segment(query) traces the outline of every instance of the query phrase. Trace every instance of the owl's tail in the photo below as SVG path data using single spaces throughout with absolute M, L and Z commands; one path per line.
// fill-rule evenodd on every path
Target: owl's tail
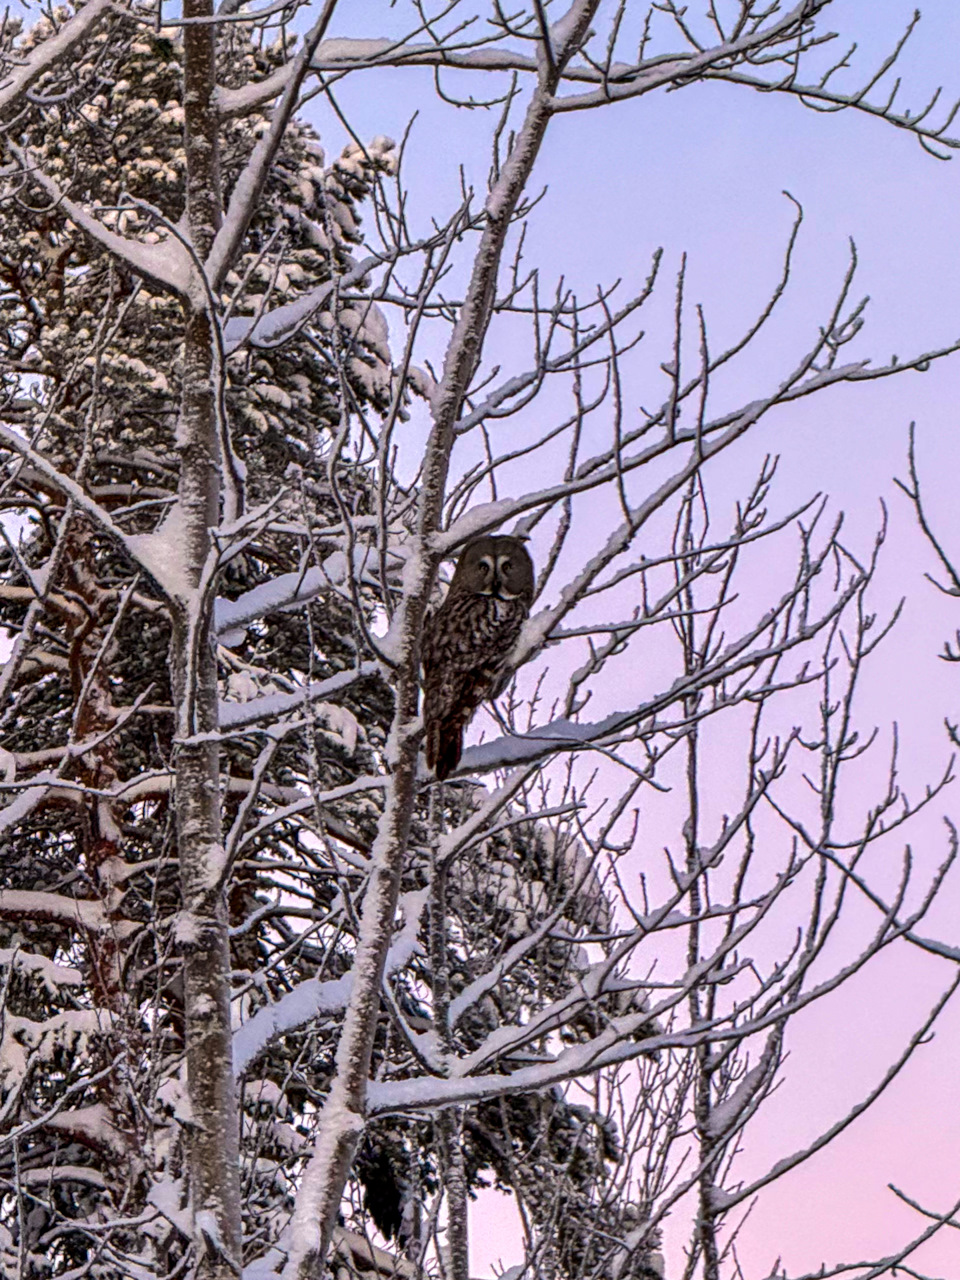
M 459 764 L 462 752 L 463 724 L 457 718 L 443 722 L 437 721 L 427 726 L 425 750 L 427 764 L 434 772 L 439 781 L 445 780 Z

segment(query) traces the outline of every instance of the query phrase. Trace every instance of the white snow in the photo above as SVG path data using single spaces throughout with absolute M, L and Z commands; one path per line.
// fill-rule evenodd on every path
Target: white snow
M 707 1133 L 713 1137 L 721 1137 L 735 1125 L 763 1080 L 766 1073 L 766 1066 L 761 1063 L 746 1074 L 734 1092 L 725 1100 L 712 1108 L 708 1118 Z
M 102 1152 L 112 1151 L 119 1157 L 124 1158 L 129 1154 L 125 1138 L 112 1122 L 110 1111 L 104 1103 L 98 1103 L 87 1107 L 63 1111 L 45 1121 L 45 1128 L 60 1132 Z
M 245 702 L 220 702 L 219 720 L 221 729 L 228 730 L 236 729 L 268 719 L 276 719 L 302 708 L 307 701 L 321 701 L 378 672 L 380 667 L 374 662 L 364 662 L 358 668 L 340 672 L 324 681 L 315 682 L 293 693 L 273 693 L 253 698 Z
M 748 1071 L 730 1096 L 722 1102 L 713 1107 L 709 1116 L 707 1131 L 712 1137 L 719 1137 L 733 1129 L 749 1107 L 754 1097 L 769 1075 L 773 1060 L 778 1050 L 779 1040 L 776 1032 L 769 1036 L 757 1066 Z
M 132 553 L 169 596 L 188 597 L 191 591 L 191 585 L 186 575 L 184 550 L 185 526 L 183 508 L 178 501 L 169 508 L 159 528 L 153 533 L 128 536 L 125 540 Z
M 18 948 L 0 948 L 0 967 L 13 967 L 23 973 L 39 977 L 50 994 L 55 995 L 58 987 L 67 986 L 83 987 L 84 978 L 78 969 L 58 963 L 48 957 Z
M 473 507 L 458 519 L 440 536 L 436 537 L 436 547 L 441 550 L 446 550 L 497 527 L 516 510 L 516 501 L 512 499 L 504 499 L 499 501 L 479 504 Z
M 108 915 L 101 902 L 84 899 L 77 899 L 51 892 L 27 890 L 0 890 L 0 910 L 7 916 L 21 916 L 79 926 L 92 931 L 109 930 L 124 938 L 141 927 L 135 922 L 114 919 Z
M 337 551 L 326 557 L 320 566 L 283 574 L 259 584 L 234 600 L 219 598 L 215 601 L 213 626 L 217 633 L 228 633 L 272 612 L 307 602 L 332 587 L 340 587 L 348 580 L 349 562 L 344 552 Z M 353 550 L 353 572 L 356 582 L 368 580 L 375 586 L 379 580 L 368 576 L 370 566 L 377 564 L 377 553 L 371 548 L 357 544 Z
M 2 1036 L 0 1043 L 0 1079 L 22 1080 L 31 1050 L 35 1052 L 41 1062 L 51 1063 L 64 1048 L 74 1053 L 80 1052 L 91 1038 L 106 1033 L 114 1022 L 108 1010 L 66 1010 L 41 1022 L 12 1014 L 8 1009 L 4 1014 Z
M 0 110 L 7 108 L 53 65 L 68 54 L 77 43 L 85 38 L 89 31 L 112 6 L 113 0 L 90 0 L 68 20 L 64 22 L 56 34 L 36 45 L 20 65 L 9 72 L 0 90 Z
M 313 599 L 337 580 L 329 576 L 325 563 L 322 568 L 315 567 L 304 571 L 284 574 L 257 585 L 233 601 L 220 597 L 215 600 L 213 626 L 217 633 L 226 632 L 240 627 L 271 612 Z
M 248 316 L 237 316 L 230 319 L 225 327 L 223 336 L 225 353 L 229 355 L 247 343 L 260 348 L 268 348 L 281 345 L 306 324 L 331 296 L 335 282 L 328 281 L 293 301 L 274 308 L 258 319 Z M 339 278 L 341 289 L 357 284 L 382 262 L 381 258 L 372 256 L 366 258 Z
M 176 912 L 173 918 L 172 936 L 179 949 L 190 949 L 199 942 L 201 935 L 201 928 L 199 920 L 193 912 L 186 910 Z
M 582 747 L 618 731 L 637 718 L 636 711 L 615 712 L 598 722 L 580 722 L 561 718 L 520 735 L 500 737 L 465 750 L 462 759 L 462 770 L 491 770 L 538 759 L 547 751 L 554 751 L 559 746 Z
M 165 1178 L 151 1185 L 147 1195 L 147 1201 L 151 1204 L 188 1239 L 192 1236 L 192 1226 L 189 1211 L 180 1207 L 184 1197 L 183 1180 Z
M 321 981 L 314 979 L 305 980 L 277 1001 L 260 1009 L 234 1032 L 233 1045 L 234 1070 L 238 1077 L 275 1036 L 302 1026 L 318 1015 L 339 1013 L 347 1005 L 353 986 L 353 978 L 350 972 L 340 978 Z
M 333 737 L 340 740 L 348 753 L 352 755 L 355 751 L 361 730 L 358 720 L 348 708 L 333 703 L 321 702 L 314 707 L 314 713 L 323 723 L 327 732 Z
M 0 832 L 11 828 L 19 824 L 41 801 L 47 793 L 48 788 L 44 786 L 33 786 L 24 791 L 9 804 L 0 809 Z
M 96 1168 L 66 1164 L 52 1164 L 32 1169 L 19 1169 L 17 1176 L 19 1183 L 26 1188 L 41 1188 L 46 1189 L 54 1184 L 67 1181 L 80 1183 L 100 1189 L 105 1189 L 107 1184 L 103 1174 Z
M 68 197 L 33 158 L 31 153 L 8 141 L 8 147 L 21 166 L 30 171 L 33 179 L 62 210 L 75 225 L 142 276 L 181 296 L 187 295 L 193 276 L 193 263 L 185 248 L 173 236 L 157 244 L 149 244 L 120 235 L 110 229 L 85 206 Z
M 246 702 L 258 696 L 260 692 L 260 685 L 251 671 L 247 670 L 230 672 L 224 684 L 223 693 L 223 700 L 229 702 Z
M 242 1280 L 277 1280 L 287 1256 L 285 1251 L 276 1247 L 271 1249 L 264 1255 L 243 1268 Z
M 352 994 L 355 974 L 352 970 L 339 978 L 322 981 L 315 979 L 307 979 L 275 1002 L 260 1009 L 233 1033 L 234 1070 L 238 1077 L 275 1036 L 302 1026 L 316 1016 L 340 1013 L 345 1008 Z M 418 936 L 421 917 L 430 893 L 424 889 L 402 895 L 398 909 L 404 921 L 389 950 L 384 975 L 389 976 L 403 968 L 419 950 Z

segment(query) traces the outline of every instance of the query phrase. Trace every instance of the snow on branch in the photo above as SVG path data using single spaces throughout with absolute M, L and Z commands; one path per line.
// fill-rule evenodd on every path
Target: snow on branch
M 646 65 L 640 63 L 631 75 L 613 82 L 607 79 L 598 91 L 568 96 L 554 101 L 554 110 L 576 110 L 637 96 L 681 79 L 688 82 L 702 77 L 714 66 L 740 60 L 795 38 L 808 28 L 818 10 L 825 6 L 830 0 L 801 0 L 793 8 L 768 26 L 757 23 L 744 35 L 709 48 L 701 48 L 686 54 L 651 59 Z
M 29 787 L 7 805 L 0 809 L 0 833 L 14 828 L 37 807 L 49 792 L 47 785 Z
M 17 1178 L 22 1188 L 43 1192 L 54 1184 L 73 1184 L 84 1185 L 104 1191 L 108 1190 L 105 1175 L 97 1169 L 87 1166 L 68 1164 L 57 1164 L 56 1166 L 18 1170 Z M 16 1191 L 16 1181 L 3 1177 L 4 1184 L 12 1191 Z
M 279 575 L 260 584 L 233 600 L 217 598 L 214 607 L 213 627 L 217 635 L 224 635 L 270 613 L 310 601 L 331 587 L 341 587 L 351 579 L 351 560 L 343 551 L 336 551 L 325 557 L 319 566 Z M 355 579 L 379 586 L 379 579 L 371 571 L 371 567 L 378 564 L 378 552 L 361 544 L 354 544 L 352 551 L 352 573 Z
M 0 948 L 0 967 L 11 968 L 22 973 L 38 978 L 52 995 L 60 987 L 84 987 L 85 978 L 78 968 L 58 963 L 44 955 L 25 950 L 21 946 L 11 948 Z
M 732 1093 L 721 1102 L 710 1109 L 706 1130 L 712 1138 L 721 1137 L 742 1126 L 748 1113 L 752 1110 L 756 1099 L 763 1096 L 764 1089 L 777 1065 L 779 1058 L 781 1036 L 778 1029 L 769 1035 L 758 1064 L 747 1072 Z
M 316 1016 L 340 1013 L 347 1007 L 353 991 L 355 975 L 353 969 L 339 978 L 326 980 L 308 979 L 298 985 L 275 1002 L 260 1009 L 233 1033 L 233 1056 L 235 1073 L 239 1076 L 276 1036 L 303 1026 Z M 402 895 L 400 906 L 404 924 L 390 945 L 384 971 L 385 978 L 402 970 L 421 949 L 418 936 L 422 916 L 428 900 L 428 890 L 418 890 Z
M 327 281 L 290 302 L 276 307 L 258 318 L 235 316 L 228 320 L 224 328 L 224 353 L 229 355 L 247 345 L 265 349 L 279 346 L 297 334 L 300 330 L 327 301 L 336 288 L 343 289 L 358 285 L 377 267 L 383 265 L 386 259 L 380 256 L 369 255 L 335 280 Z
M 578 1077 L 594 1075 L 600 1065 L 627 1062 L 634 1058 L 669 1048 L 690 1047 L 708 1038 L 706 1033 L 675 1032 L 658 1034 L 641 1040 L 609 1040 L 610 1047 L 600 1056 L 595 1040 L 566 1049 L 550 1061 L 522 1067 L 509 1073 L 497 1072 L 460 1077 L 420 1077 L 391 1081 L 371 1081 L 368 1085 L 368 1113 L 370 1117 L 450 1106 L 493 1098 L 516 1092 L 536 1092 Z
M 536 57 L 511 51 L 491 48 L 467 51 L 436 44 L 418 44 L 388 39 L 339 37 L 323 41 L 317 46 L 310 63 L 310 70 L 321 73 L 410 65 L 457 68 L 486 71 L 537 71 Z M 280 95 L 290 78 L 292 68 L 288 65 L 257 82 L 231 89 L 219 87 L 217 91 L 217 106 L 225 117 L 245 114 Z M 590 68 L 571 67 L 568 73 L 571 78 L 596 82 L 600 77 Z
M 596 722 L 583 722 L 560 718 L 521 734 L 503 736 L 465 750 L 457 773 L 487 772 L 544 758 L 558 752 L 610 745 L 668 706 L 705 688 L 713 686 L 741 672 L 754 668 L 812 638 L 839 615 L 862 584 L 860 577 L 854 576 L 834 603 L 818 617 L 779 639 L 751 648 L 789 606 L 820 569 L 816 567 L 811 571 L 805 571 L 799 582 L 787 591 L 776 606 L 765 614 L 749 631 L 734 641 L 699 671 L 677 677 L 669 689 L 649 702 L 613 713 Z
M 377 675 L 381 669 L 376 661 L 367 661 L 354 668 L 339 672 L 325 680 L 312 683 L 293 693 L 272 693 L 250 699 L 244 702 L 220 702 L 219 726 L 224 731 L 240 729 L 272 719 L 276 719 L 302 708 L 308 703 L 324 700 L 350 687 L 359 681 Z
M 538 760 L 562 750 L 577 750 L 602 744 L 631 727 L 650 714 L 649 708 L 615 712 L 597 722 L 579 722 L 564 718 L 556 720 L 523 734 L 504 736 L 468 748 L 464 751 L 458 773 L 486 772 Z
M 960 108 L 955 102 L 937 126 L 927 121 L 940 99 L 939 89 L 920 110 L 893 109 L 901 85 L 898 79 L 885 101 L 871 102 L 867 96 L 895 65 L 920 16 L 915 13 L 901 39 L 881 65 L 860 87 L 845 93 L 828 86 L 829 77 L 848 64 L 845 56 L 816 81 L 805 83 L 799 79 L 799 56 L 830 37 L 815 35 L 812 23 L 828 0 L 799 4 L 767 27 L 756 21 L 746 33 L 709 48 L 696 44 L 692 50 L 660 54 L 631 63 L 614 59 L 612 46 L 602 55 L 569 61 L 561 68 L 560 85 L 590 85 L 590 91 L 553 98 L 554 111 L 590 109 L 663 89 L 711 79 L 749 87 L 765 93 L 788 93 L 810 108 L 824 112 L 856 110 L 914 134 L 925 150 L 940 159 L 960 146 L 960 139 L 945 134 Z M 499 36 L 467 43 L 440 39 L 428 45 L 404 39 L 339 37 L 319 43 L 309 66 L 320 77 L 387 67 L 421 66 L 462 71 L 538 74 L 538 57 L 498 44 Z M 284 92 L 292 73 L 289 65 L 258 82 L 231 89 L 218 89 L 218 105 L 225 116 L 247 113 Z M 783 65 L 785 74 L 768 78 L 741 70 L 742 66 Z M 673 14 L 682 33 L 689 36 L 681 15 Z
M 116 541 L 135 563 L 146 569 L 162 588 L 167 587 L 164 551 L 168 552 L 175 543 L 161 539 L 156 535 L 127 535 L 115 522 L 109 513 L 92 498 L 84 487 L 58 469 L 20 435 L 5 424 L 0 422 L 0 444 L 5 444 L 28 462 L 47 480 Z M 140 554 L 141 546 L 148 552 L 146 559 Z M 173 556 L 171 566 L 179 562 Z
M 111 932 L 122 938 L 128 937 L 143 926 L 134 921 L 122 920 L 108 913 L 101 901 L 71 898 L 62 894 L 43 891 L 3 889 L 0 893 L 0 917 L 10 919 L 27 919 L 50 922 L 72 927 L 79 927 L 94 932 Z
M 192 280 L 193 265 L 189 256 L 181 244 L 172 237 L 156 245 L 149 245 L 114 232 L 82 205 L 71 199 L 52 178 L 48 176 L 30 154 L 8 140 L 6 144 L 24 171 L 45 193 L 78 227 L 141 277 L 180 296 L 186 296 Z
M 68 1140 L 77 1142 L 106 1156 L 121 1159 L 127 1154 L 127 1138 L 111 1120 L 111 1112 L 105 1104 L 98 1103 L 86 1107 L 62 1111 L 46 1123 L 46 1129 L 63 1135 Z
M 317 1016 L 339 1013 L 347 1006 L 353 987 L 352 973 L 348 973 L 339 978 L 325 980 L 307 979 L 276 1001 L 261 1008 L 235 1031 L 233 1037 L 233 1062 L 235 1072 L 239 1077 L 271 1041 L 279 1035 L 303 1026 Z
M 72 17 L 65 21 L 55 35 L 39 43 L 20 64 L 10 71 L 0 85 L 0 112 L 17 103 L 23 96 L 44 74 L 69 55 L 88 35 L 105 14 L 122 7 L 118 0 L 88 0 Z
M 497 47 L 492 39 L 484 45 L 477 41 L 473 46 L 445 40 L 423 43 L 385 38 L 337 37 L 319 43 L 311 59 L 311 70 L 320 74 L 370 70 L 379 67 L 421 66 L 483 72 L 520 72 L 538 75 L 540 64 L 537 57 L 515 48 Z M 663 55 L 638 63 L 605 60 L 602 66 L 591 60 L 570 60 L 561 67 L 560 82 L 596 85 L 603 95 L 614 85 L 634 85 L 640 76 L 666 68 L 670 79 L 690 75 L 691 54 Z M 218 106 L 225 115 L 243 114 L 281 93 L 289 77 L 289 68 L 284 68 L 255 84 L 218 91 Z M 715 60 L 781 39 L 795 27 L 802 10 L 813 16 L 810 3 L 798 5 L 778 23 L 763 30 L 762 38 L 725 43 L 713 52 Z M 565 32 L 559 22 L 551 27 L 551 44 L 563 44 Z M 826 0 L 818 0 L 816 8 L 822 7 Z
M 271 114 L 269 127 L 257 141 L 243 169 L 234 183 L 226 213 L 217 231 L 205 265 L 211 288 L 216 293 L 234 263 L 292 116 L 298 104 L 302 82 L 309 69 L 311 59 L 325 32 L 338 0 L 326 0 L 316 23 L 304 39 L 300 49 L 288 67 L 280 101 Z

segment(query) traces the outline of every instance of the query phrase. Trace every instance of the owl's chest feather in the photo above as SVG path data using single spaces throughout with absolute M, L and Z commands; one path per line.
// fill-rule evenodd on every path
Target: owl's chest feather
M 451 662 L 461 670 L 471 667 L 488 669 L 501 663 L 516 641 L 526 615 L 526 607 L 520 599 L 506 600 L 494 596 L 471 593 L 448 598 L 436 613 L 430 616 L 425 627 L 423 654 L 426 680 L 430 679 L 432 666 L 443 666 Z
M 513 644 L 525 616 L 525 609 L 519 600 L 505 600 L 495 596 L 477 596 L 476 600 L 481 603 L 475 607 L 474 617 L 477 631 L 493 640 L 500 638 Z

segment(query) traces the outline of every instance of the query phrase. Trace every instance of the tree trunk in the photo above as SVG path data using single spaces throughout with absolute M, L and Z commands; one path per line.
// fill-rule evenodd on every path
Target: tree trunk
M 196 280 L 194 297 L 185 306 L 182 400 L 177 442 L 180 470 L 176 533 L 186 578 L 184 596 L 175 609 L 171 661 L 177 720 L 175 767 L 177 834 L 182 896 L 181 942 L 184 952 L 184 1002 L 188 1088 L 194 1126 L 188 1134 L 190 1201 L 200 1258 L 198 1274 L 208 1280 L 226 1280 L 240 1273 L 242 1247 L 237 1096 L 233 1072 L 230 1013 L 230 959 L 226 903 L 221 878 L 223 854 L 220 803 L 219 750 L 216 742 L 196 740 L 218 729 L 217 666 L 208 606 L 201 596 L 201 580 L 211 548 L 210 529 L 218 523 L 221 463 L 218 444 L 215 337 L 201 282 Z M 213 106 L 215 37 L 212 25 L 186 26 L 184 99 L 187 173 L 187 225 L 199 260 L 206 259 L 221 217 L 217 117 Z M 185 0 L 184 17 L 210 17 L 211 0 Z

